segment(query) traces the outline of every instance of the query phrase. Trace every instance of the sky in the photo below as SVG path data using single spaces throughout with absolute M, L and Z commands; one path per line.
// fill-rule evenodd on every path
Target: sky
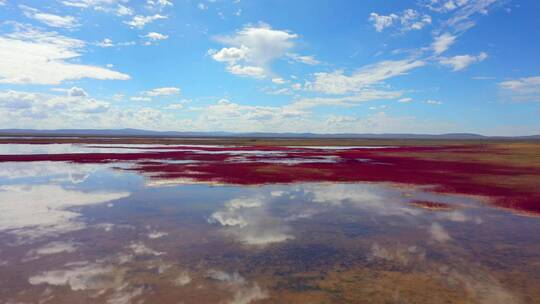
M 137 129 L 183 131 L 362 133 L 442 133 L 469 132 L 490 135 L 540 135 L 540 0 L 422 0 L 404 1 L 278 0 L 271 1 L 239 0 L 50 0 L 30 1 L 0 0 L 0 129 L 13 128 L 57 129 L 62 128 Z

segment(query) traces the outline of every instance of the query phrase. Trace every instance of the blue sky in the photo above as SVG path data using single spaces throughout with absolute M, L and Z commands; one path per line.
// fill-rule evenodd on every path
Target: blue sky
M 474 132 L 489 135 L 523 135 L 540 133 L 540 2 L 508 0 L 324 1 L 173 0 L 82 0 L 26 1 L 0 0 L 0 128 L 133 128 L 187 131 L 238 131 L 345 133 L 427 133 Z

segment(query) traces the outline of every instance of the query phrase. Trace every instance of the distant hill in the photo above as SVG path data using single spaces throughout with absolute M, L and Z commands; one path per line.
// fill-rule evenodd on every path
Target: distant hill
M 360 134 L 354 133 L 321 134 L 313 133 L 288 133 L 254 132 L 239 133 L 229 132 L 190 132 L 168 131 L 157 131 L 134 129 L 66 129 L 46 130 L 24 129 L 0 129 L 0 136 L 81 136 L 132 137 L 233 137 L 282 138 L 347 138 L 370 139 L 472 139 L 494 139 L 498 138 L 519 139 L 535 139 L 540 140 L 540 135 L 507 137 L 509 136 L 487 136 L 471 133 L 424 134 L 392 133 L 375 134 L 367 133 Z

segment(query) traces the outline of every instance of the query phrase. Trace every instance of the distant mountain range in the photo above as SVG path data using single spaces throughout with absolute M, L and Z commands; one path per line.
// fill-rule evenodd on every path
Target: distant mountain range
M 367 133 L 342 133 L 328 134 L 306 133 L 288 133 L 254 132 L 241 133 L 229 132 L 189 132 L 167 131 L 157 131 L 134 129 L 68 129 L 46 130 L 24 129 L 0 129 L 0 136 L 98 136 L 143 137 L 245 137 L 268 138 L 343 138 L 374 139 L 495 139 L 499 138 L 518 139 L 540 139 L 540 135 L 522 136 L 487 136 L 471 133 L 424 134 L 392 133 L 375 134 Z

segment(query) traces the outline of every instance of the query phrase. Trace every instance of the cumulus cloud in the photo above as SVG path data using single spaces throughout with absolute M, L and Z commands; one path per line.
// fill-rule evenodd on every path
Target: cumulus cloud
M 198 124 L 204 125 L 207 129 L 234 130 L 242 130 L 254 128 L 253 126 L 271 129 L 282 128 L 283 126 L 290 127 L 299 121 L 303 113 L 286 107 L 264 106 L 255 106 L 239 104 L 226 99 L 222 99 L 217 102 L 206 107 L 197 109 L 200 112 Z
M 147 4 L 148 6 L 160 9 L 162 9 L 165 7 L 169 6 L 173 6 L 173 2 L 169 0 L 147 0 Z
M 115 12 L 116 15 L 119 16 L 130 16 L 134 14 L 133 9 L 130 8 L 126 6 L 119 4 L 116 9 Z
M 425 65 L 425 62 L 420 60 L 406 59 L 405 60 L 387 61 L 383 61 L 363 67 L 349 76 L 345 75 L 343 71 L 339 70 L 329 73 L 326 72 L 314 73 L 315 78 L 313 81 L 306 84 L 306 89 L 327 94 L 342 94 L 361 91 L 367 87 L 393 77 L 406 74 L 408 71 Z
M 393 13 L 389 15 L 382 15 L 375 13 L 371 13 L 369 19 L 373 24 L 374 28 L 379 32 L 383 31 L 386 28 L 399 24 L 400 30 L 404 32 L 414 30 L 419 30 L 432 22 L 432 17 L 426 14 L 422 14 L 417 11 L 413 9 L 407 9 L 402 12 L 397 14 Z
M 130 78 L 128 75 L 102 67 L 73 63 L 69 61 L 80 57 L 85 44 L 83 41 L 63 36 L 53 32 L 43 32 L 32 28 L 28 28 L 9 34 L 0 35 L 0 83 L 21 84 L 43 84 L 50 85 L 59 84 L 65 81 L 86 78 L 91 78 L 105 80 L 126 80 Z
M 392 26 L 395 20 L 399 19 L 399 16 L 395 14 L 385 15 L 380 15 L 376 13 L 371 13 L 369 19 L 372 23 L 373 21 L 373 26 L 375 27 L 376 31 L 380 32 L 386 28 Z
M 230 36 L 221 36 L 216 38 L 217 41 L 229 46 L 218 50 L 209 50 L 210 55 L 215 61 L 226 63 L 228 72 L 238 75 L 259 78 L 263 78 L 271 74 L 270 69 L 271 62 L 276 59 L 285 56 L 288 51 L 294 47 L 294 41 L 299 35 L 282 30 L 275 30 L 267 25 L 262 25 L 258 26 L 247 26 Z
M 68 90 L 68 96 L 73 97 L 87 97 L 88 95 L 84 89 L 77 87 L 73 87 L 69 89 Z
M 153 41 L 164 40 L 168 39 L 168 37 L 170 36 L 155 32 L 148 32 L 144 37 Z
M 24 5 L 20 5 L 20 7 L 26 17 L 36 20 L 51 27 L 63 28 L 70 29 L 79 26 L 75 17 L 69 16 L 63 16 L 47 13 L 42 12 L 34 8 Z
M 79 88 L 73 88 L 68 90 L 68 96 L 52 95 L 39 93 L 35 93 L 16 91 L 0 91 L 0 114 L 4 111 L 10 111 L 10 115 L 14 116 L 39 119 L 53 115 L 60 114 L 57 112 L 62 112 L 66 115 L 75 114 L 83 114 L 102 113 L 108 111 L 110 107 L 109 103 L 87 97 L 85 91 Z
M 112 40 L 108 38 L 104 38 L 103 40 L 97 43 L 98 46 L 103 47 L 110 47 L 114 46 L 113 42 Z
M 10 91 L 0 91 L 0 125 L 12 128 L 47 128 L 47 129 L 72 127 L 81 128 L 117 128 L 121 126 L 128 128 L 138 128 L 168 130 L 192 127 L 190 121 L 176 118 L 172 113 L 153 108 L 143 107 L 136 105 L 126 108 L 87 96 L 76 96 L 48 94 L 8 90 Z M 140 101 L 152 101 L 149 96 L 145 95 L 131 98 Z M 62 88 L 62 93 L 70 90 L 63 89 Z
M 485 60 L 489 56 L 484 52 L 480 52 L 477 56 L 469 55 L 460 55 L 452 57 L 443 57 L 439 59 L 439 63 L 443 65 L 451 67 L 453 71 L 458 71 L 462 70 L 466 68 L 471 64 L 481 62 Z

